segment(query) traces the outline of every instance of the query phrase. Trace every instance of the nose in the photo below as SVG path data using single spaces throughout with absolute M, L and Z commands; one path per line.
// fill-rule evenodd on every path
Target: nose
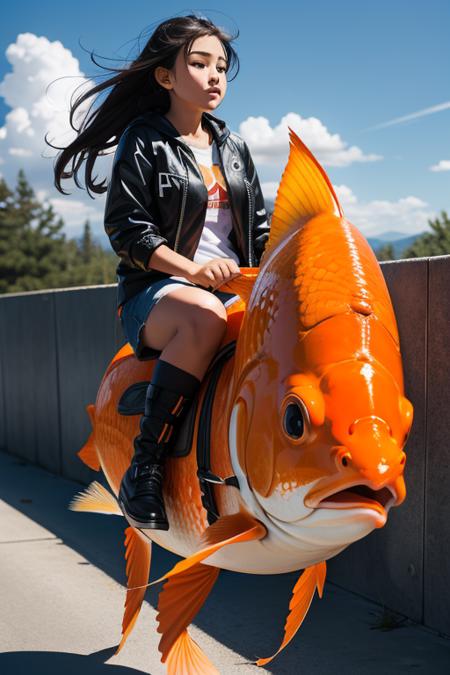
M 372 488 L 376 490 L 394 482 L 403 472 L 406 459 L 406 455 L 399 447 L 392 435 L 390 427 L 384 419 L 374 416 L 368 416 L 354 421 L 350 426 L 345 445 L 338 448 L 335 455 L 335 461 L 339 470 L 357 474 L 369 482 Z
M 214 65 L 212 65 L 210 69 L 209 80 L 217 83 L 219 80 L 219 75 Z

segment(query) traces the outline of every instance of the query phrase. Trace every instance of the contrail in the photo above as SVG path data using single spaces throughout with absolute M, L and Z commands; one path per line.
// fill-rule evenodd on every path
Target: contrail
M 410 114 L 408 115 L 393 119 L 387 122 L 362 130 L 366 131 L 388 127 L 425 116 L 448 109 L 450 108 L 450 101 L 448 101 Z

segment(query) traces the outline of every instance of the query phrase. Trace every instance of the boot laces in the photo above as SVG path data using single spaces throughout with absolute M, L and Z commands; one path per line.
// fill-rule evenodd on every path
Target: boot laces
M 135 496 L 148 495 L 155 495 L 155 492 L 159 493 L 161 489 L 161 485 L 163 474 L 162 465 L 158 463 L 150 463 L 147 461 L 135 464 L 133 477 L 136 483 Z

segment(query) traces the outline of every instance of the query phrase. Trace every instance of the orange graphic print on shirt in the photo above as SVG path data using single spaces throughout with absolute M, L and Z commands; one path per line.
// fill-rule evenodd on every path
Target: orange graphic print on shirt
M 212 167 L 208 167 L 200 163 L 199 167 L 201 171 L 205 185 L 208 190 L 208 209 L 212 208 L 227 209 L 229 206 L 227 191 L 224 179 L 222 173 L 218 164 L 213 164 Z

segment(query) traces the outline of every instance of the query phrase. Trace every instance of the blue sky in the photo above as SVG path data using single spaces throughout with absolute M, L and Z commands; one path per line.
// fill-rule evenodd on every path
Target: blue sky
M 12 183 L 21 162 L 39 195 L 50 200 L 67 221 L 69 234 L 76 234 L 87 216 L 101 238 L 103 198 L 94 201 L 70 184 L 71 197 L 63 197 L 52 188 L 51 161 L 38 156 L 38 141 L 46 124 L 38 88 L 46 78 L 42 73 L 47 67 L 49 80 L 78 70 L 88 78 L 100 73 L 80 46 L 111 59 L 136 57 L 138 37 L 168 17 L 193 12 L 202 13 L 231 32 L 241 32 L 234 44 L 240 58 L 240 72 L 228 86 L 226 97 L 215 113 L 246 138 L 255 160 L 265 196 L 273 198 L 289 154 L 288 122 L 320 160 L 338 191 L 347 217 L 367 236 L 393 229 L 407 234 L 426 230 L 427 220 L 445 209 L 450 213 L 450 45 L 449 40 L 450 4 L 449 0 L 355 2 L 351 0 L 303 2 L 235 2 L 190 5 L 166 1 L 162 12 L 159 3 L 130 0 L 125 4 L 98 0 L 94 3 L 80 0 L 75 4 L 25 0 L 10 4 L 2 18 L 0 54 L 0 173 Z M 412 118 L 384 125 L 422 111 L 430 111 Z M 51 150 L 42 145 L 42 153 L 50 154 Z

